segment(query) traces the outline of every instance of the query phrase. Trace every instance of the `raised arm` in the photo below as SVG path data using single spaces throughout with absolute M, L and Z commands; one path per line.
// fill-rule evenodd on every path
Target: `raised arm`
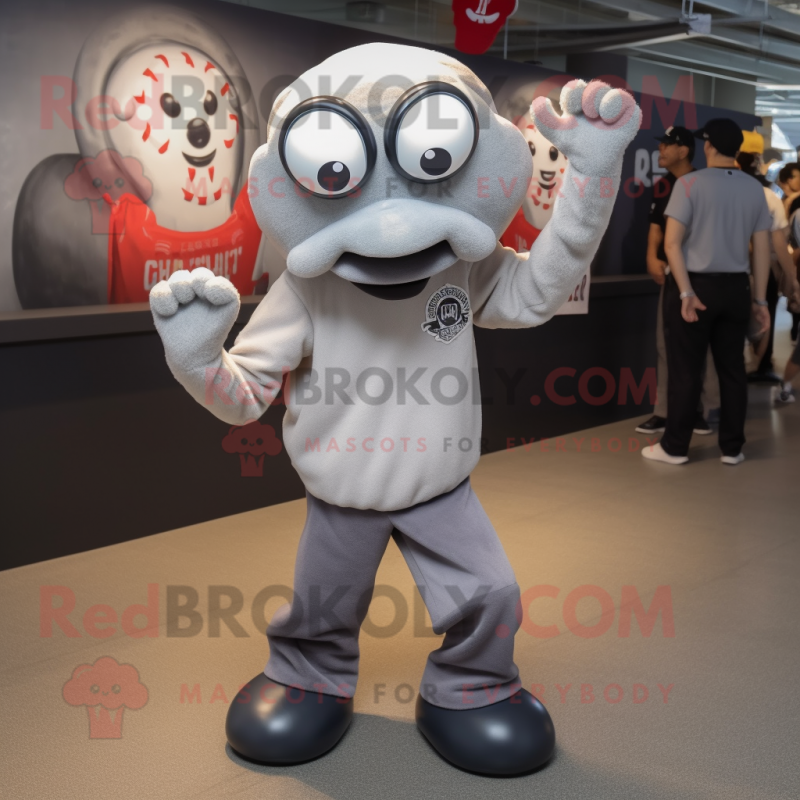
M 278 393 L 283 378 L 297 367 L 302 359 L 311 353 L 313 345 L 313 330 L 308 312 L 285 276 L 281 276 L 259 305 L 229 351 L 224 350 L 223 345 L 238 315 L 240 304 L 238 292 L 231 283 L 201 267 L 190 272 L 180 271 L 155 286 L 149 297 L 156 327 L 164 344 L 167 363 L 176 378 L 196 401 L 207 407 L 216 416 L 229 424 L 242 425 L 260 417 Z
M 589 267 L 607 227 L 619 188 L 624 151 L 639 129 L 642 114 L 631 95 L 600 82 L 570 81 L 561 91 L 562 116 L 556 114 L 549 100 L 537 97 L 530 111 L 536 125 L 553 145 L 567 155 L 568 163 L 552 218 L 534 243 L 529 256 L 499 247 L 489 258 L 474 265 L 470 275 L 470 288 L 475 324 L 485 327 L 528 327 L 547 322 L 566 300 Z

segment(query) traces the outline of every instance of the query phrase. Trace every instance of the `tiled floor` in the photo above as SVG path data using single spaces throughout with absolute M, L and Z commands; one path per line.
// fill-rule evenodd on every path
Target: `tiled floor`
M 720 464 L 714 437 L 695 437 L 688 466 L 674 467 L 647 462 L 630 449 L 647 444 L 629 421 L 582 432 L 543 452 L 540 444 L 483 457 L 472 482 L 500 535 L 524 592 L 543 585 L 556 587 L 557 596 L 531 602 L 530 621 L 558 627 L 557 635 L 542 639 L 528 622 L 516 637 L 516 659 L 526 686 L 536 684 L 557 725 L 558 749 L 554 761 L 535 775 L 497 781 L 460 772 L 441 761 L 415 729 L 411 701 L 434 641 L 415 629 L 416 590 L 396 547 L 391 543 L 376 582 L 399 588 L 403 604 L 377 598 L 369 616 L 376 625 L 388 624 L 406 606 L 408 621 L 389 639 L 363 633 L 361 672 L 354 724 L 334 752 L 308 765 L 279 769 L 246 765 L 226 748 L 223 725 L 228 702 L 241 684 L 262 669 L 268 654 L 261 616 L 263 588 L 291 583 L 294 557 L 304 517 L 304 503 L 294 502 L 0 574 L 2 617 L 2 773 L 0 795 L 11 798 L 253 798 L 371 800 L 520 798 L 597 800 L 698 798 L 786 800 L 800 796 L 800 693 L 798 689 L 800 570 L 800 405 L 773 409 L 767 387 L 752 387 L 746 462 L 734 468 Z M 63 690 L 76 668 L 105 656 L 134 666 L 147 690 L 147 704 L 136 709 L 136 672 L 122 670 L 118 679 L 131 698 L 113 738 L 96 724 L 92 739 L 87 708 L 66 703 Z M 89 635 L 91 620 L 146 602 L 149 583 L 158 599 L 156 636 L 135 638 L 115 624 L 97 623 L 94 634 L 115 629 L 107 639 Z M 218 636 L 209 626 L 209 587 L 224 586 L 243 602 L 238 638 L 225 625 Z M 179 637 L 168 626 L 168 595 L 196 591 L 199 632 Z M 655 599 L 663 605 L 652 629 L 634 613 L 628 636 L 624 627 L 638 598 L 647 610 Z M 68 625 L 48 624 L 42 609 L 60 604 L 48 592 L 65 597 Z M 779 331 L 778 364 L 788 356 L 788 333 Z M 282 601 L 274 595 L 265 605 L 267 618 Z

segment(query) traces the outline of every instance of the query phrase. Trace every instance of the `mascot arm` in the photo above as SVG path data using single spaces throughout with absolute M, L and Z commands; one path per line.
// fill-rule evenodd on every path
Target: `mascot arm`
M 181 271 L 155 286 L 151 292 L 150 301 L 156 327 L 164 343 L 167 363 L 176 378 L 196 401 L 205 406 L 217 417 L 229 424 L 242 425 L 260 417 L 278 394 L 283 378 L 312 353 L 313 330 L 307 310 L 284 276 L 279 279 L 261 302 L 229 351 L 224 350 L 223 345 L 237 317 L 240 305 L 238 292 L 229 281 L 201 268 L 191 272 Z
M 561 92 L 562 115 L 556 114 L 549 100 L 539 97 L 533 103 L 531 114 L 537 126 L 556 147 L 567 155 L 569 162 L 552 218 L 538 237 L 529 254 L 520 254 L 500 246 L 486 259 L 473 265 L 470 275 L 470 292 L 476 325 L 484 327 L 530 327 L 541 324 L 552 317 L 589 267 L 607 227 L 619 188 L 624 152 L 641 125 L 641 112 L 631 95 L 599 82 L 570 81 Z
M 549 320 L 567 299 L 590 265 L 606 229 L 614 204 L 615 192 L 607 199 L 596 194 L 582 198 L 572 178 L 582 181 L 586 180 L 568 166 L 562 191 L 551 219 L 534 243 L 530 253 L 519 253 L 499 245 L 491 256 L 473 266 L 470 275 L 470 298 L 475 310 L 474 323 L 480 327 L 495 328 L 517 328 L 537 326 Z

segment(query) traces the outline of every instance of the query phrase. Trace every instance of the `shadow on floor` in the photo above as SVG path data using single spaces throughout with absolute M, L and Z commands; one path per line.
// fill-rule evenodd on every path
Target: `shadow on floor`
M 292 767 L 268 767 L 243 760 L 227 746 L 227 756 L 242 768 L 265 776 L 264 792 L 268 792 L 270 776 L 291 778 L 309 787 L 309 795 L 318 798 L 320 793 L 334 800 L 423 800 L 451 798 L 455 800 L 517 799 L 524 797 L 564 799 L 566 787 L 570 787 L 568 796 L 593 799 L 674 800 L 675 787 L 661 791 L 650 782 L 639 782 L 626 775 L 611 775 L 592 766 L 584 765 L 571 754 L 559 750 L 549 764 L 532 774 L 513 778 L 490 778 L 471 774 L 453 767 L 439 757 L 412 723 L 357 713 L 347 734 L 333 751 L 312 762 Z

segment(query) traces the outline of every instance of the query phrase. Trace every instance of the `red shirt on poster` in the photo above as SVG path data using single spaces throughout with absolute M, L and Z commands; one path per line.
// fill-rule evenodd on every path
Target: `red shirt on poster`
M 530 250 L 541 231 L 529 223 L 524 214 L 521 207 L 512 221 L 506 230 L 501 236 L 500 241 L 503 246 L 510 247 L 518 252 L 525 252 Z
M 257 282 L 252 279 L 262 233 L 254 217 L 245 184 L 236 200 L 232 214 L 222 225 L 206 231 L 184 232 L 160 227 L 152 210 L 133 194 L 124 194 L 112 205 L 109 225 L 108 302 L 112 304 L 146 302 L 153 286 L 176 271 L 205 267 L 231 281 L 242 296 L 254 294 L 258 283 L 260 293 L 266 290 L 268 276 L 264 275 Z

